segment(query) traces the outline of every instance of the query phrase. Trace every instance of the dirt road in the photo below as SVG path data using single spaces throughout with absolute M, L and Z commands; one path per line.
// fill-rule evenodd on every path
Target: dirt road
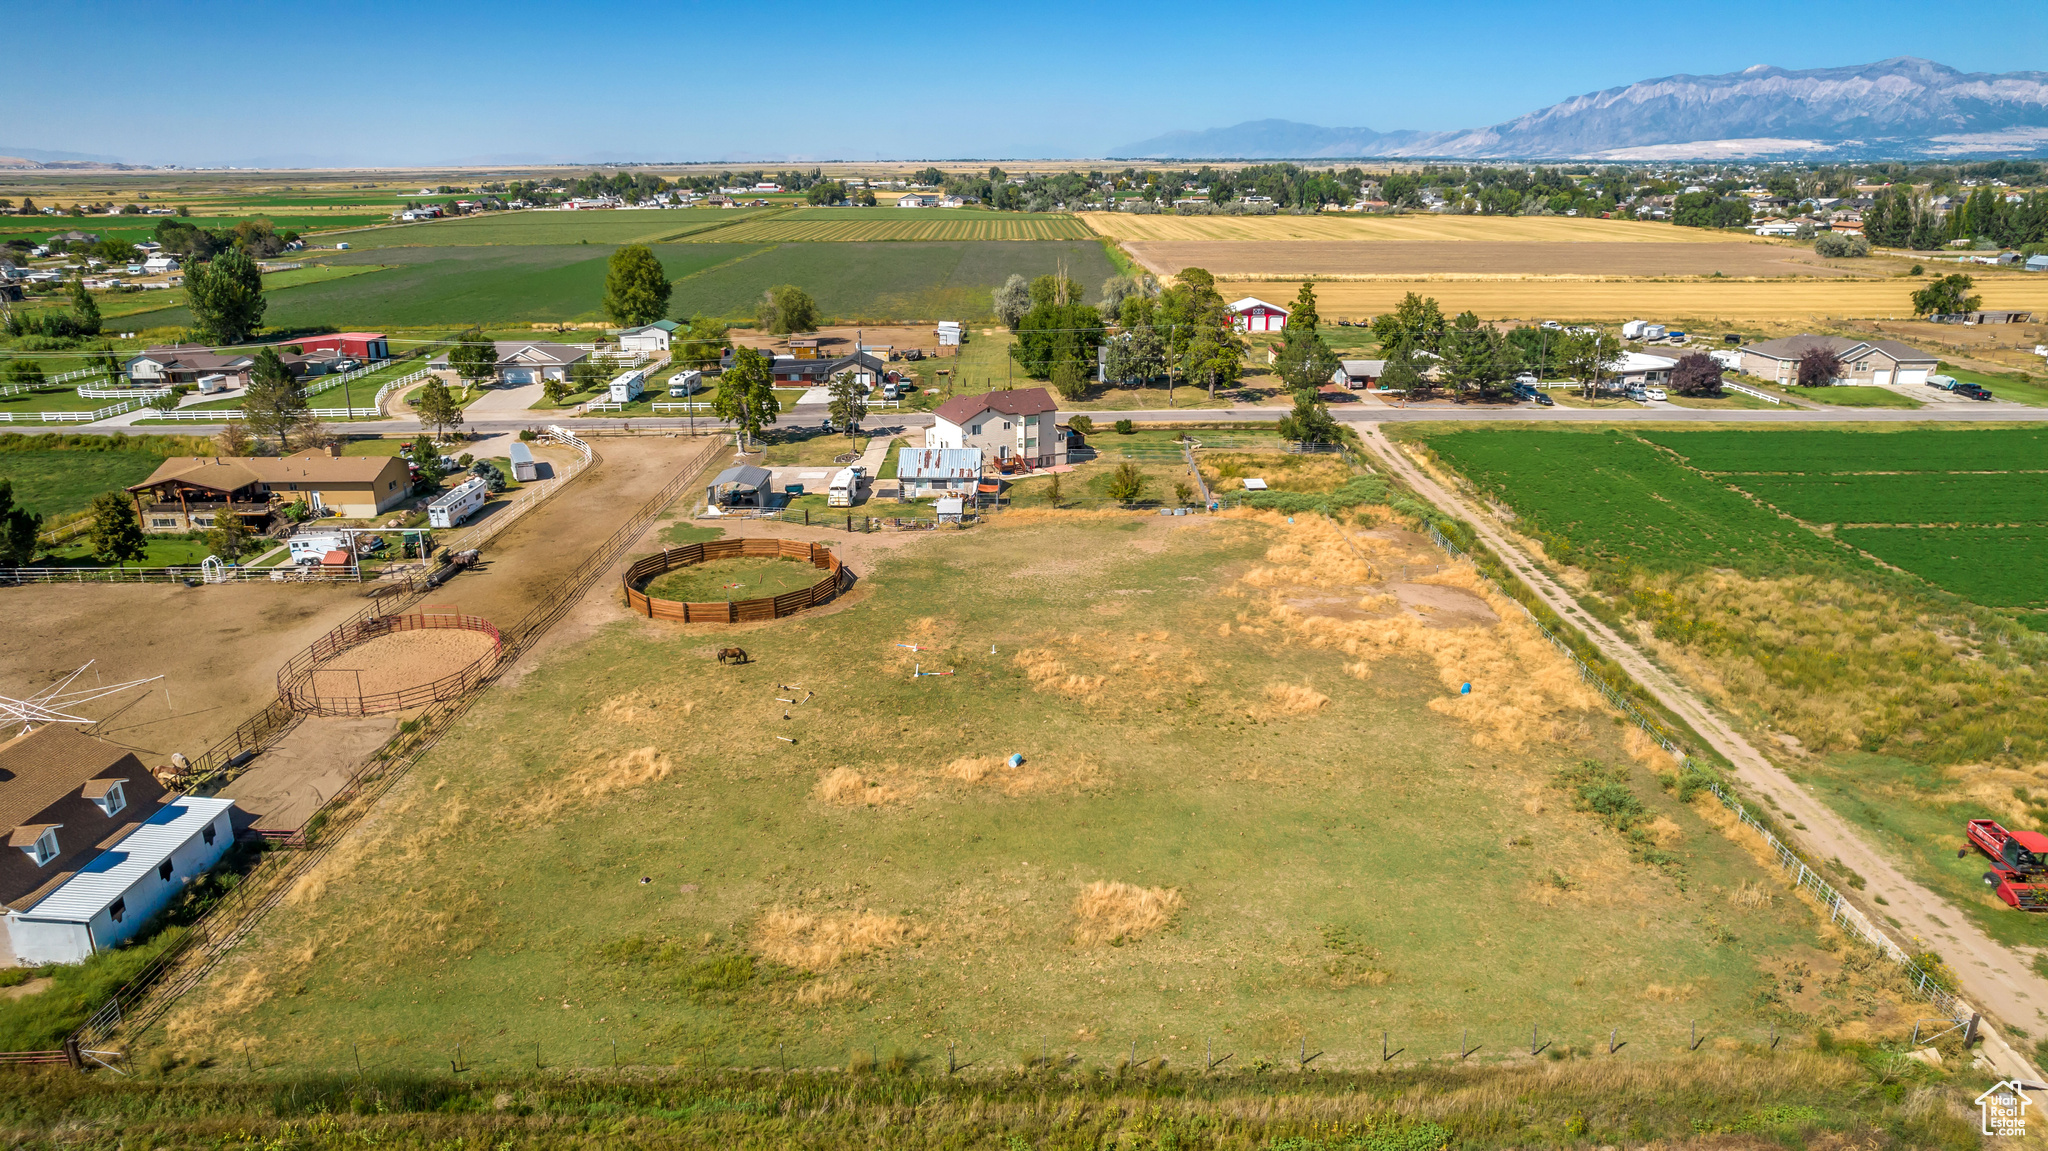
M 1928 888 L 1908 878 L 1898 865 L 1863 840 L 1848 823 L 1769 762 L 1748 740 L 1622 636 L 1580 609 L 1571 593 L 1536 566 L 1489 514 L 1439 483 L 1383 435 L 1378 424 L 1356 424 L 1365 445 L 1425 499 L 1472 525 L 1481 538 L 1558 614 L 1572 619 L 1589 639 L 1734 764 L 1736 777 L 1749 792 L 1770 798 L 1786 816 L 1809 829 L 1791 834 L 1810 858 L 1836 859 L 1867 880 L 1866 897 L 1882 896 L 1889 902 L 1883 915 L 1863 906 L 1872 923 L 1896 922 L 1894 938 L 1911 951 L 1920 940 L 1940 953 L 1957 975 L 1962 995 L 1987 1016 L 2036 1031 L 2048 1017 L 2048 980 L 2036 974 L 2024 960 L 1994 941 Z M 2032 1061 L 1987 1028 L 1983 1054 L 2001 1074 L 2044 1082 Z

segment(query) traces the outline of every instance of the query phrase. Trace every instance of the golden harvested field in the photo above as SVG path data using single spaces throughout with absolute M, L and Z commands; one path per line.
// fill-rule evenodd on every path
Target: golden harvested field
M 1288 240 L 1280 241 L 1130 241 L 1122 245 L 1142 266 L 1165 278 L 1193 265 L 1220 276 L 1313 275 L 1319 277 L 1441 276 L 1445 277 L 1518 275 L 1588 277 L 1694 275 L 1721 274 L 1734 277 L 1809 276 L 1836 277 L 1889 273 L 1890 263 L 1827 261 L 1802 248 L 1756 243 L 1493 241 L 1465 242 L 1400 240 L 1326 242 Z
M 1317 283 L 1319 311 L 1326 318 L 1365 318 L 1395 307 L 1407 292 L 1436 297 L 1448 313 L 1471 309 L 1484 318 L 1556 319 L 1563 321 L 1607 321 L 1654 316 L 1666 322 L 1695 318 L 1735 321 L 1790 321 L 1802 318 L 1911 318 L 1910 293 L 1925 280 L 1672 281 L 1499 279 L 1446 281 L 1419 278 Z M 2017 275 L 1999 278 L 1977 277 L 1986 308 L 2048 311 L 2048 275 L 2026 280 Z M 1299 281 L 1238 280 L 1218 283 L 1226 300 L 1252 296 L 1282 304 L 1294 298 Z
M 1730 233 L 1678 227 L 1664 223 L 1552 217 L 1501 217 L 1421 214 L 1397 216 L 1270 216 L 1262 217 L 1137 215 L 1101 212 L 1080 214 L 1079 218 L 1098 233 L 1118 241 L 1359 241 L 1399 240 L 1469 242 L 1634 242 L 1751 243 L 1768 245 L 1768 241 L 1732 239 Z

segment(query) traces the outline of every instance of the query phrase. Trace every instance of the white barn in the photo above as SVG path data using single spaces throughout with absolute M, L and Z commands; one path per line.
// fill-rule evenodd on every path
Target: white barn
M 1290 313 L 1288 309 L 1253 297 L 1247 297 L 1226 305 L 1233 318 L 1233 324 L 1238 330 L 1255 333 L 1260 332 L 1278 332 L 1284 329 Z
M 681 327 L 675 321 L 661 320 L 647 325 L 623 330 L 617 334 L 620 349 L 624 351 L 653 352 L 666 352 L 670 350 L 673 334 Z

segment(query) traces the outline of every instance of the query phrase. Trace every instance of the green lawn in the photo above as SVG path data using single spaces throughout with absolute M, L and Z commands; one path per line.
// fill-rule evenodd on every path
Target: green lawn
M 212 552 L 204 541 L 149 537 L 144 556 L 127 562 L 127 567 L 159 567 L 197 565 Z M 37 560 L 35 567 L 111 567 L 116 565 L 102 563 L 90 555 L 90 544 L 84 536 Z
M 12 482 L 15 501 L 33 512 L 47 516 L 83 511 L 95 495 L 109 491 L 120 491 L 147 478 L 166 457 L 154 452 L 68 450 L 64 451 L 0 451 L 0 478 Z
M 812 586 L 825 576 L 808 562 L 776 558 L 742 557 L 716 560 L 676 569 L 655 577 L 644 589 L 651 597 L 681 602 L 711 602 L 771 597 Z
M 1920 401 L 1882 387 L 1845 385 L 1825 388 L 1804 388 L 1765 384 L 1759 389 L 1783 396 L 1788 396 L 1830 406 L 1852 408 L 1874 408 L 1917 409 L 1925 405 Z
M 75 388 L 77 380 L 70 385 L 48 387 L 37 391 L 0 396 L 0 413 L 32 413 L 48 411 L 94 411 L 118 405 L 126 401 L 107 399 L 88 399 L 79 395 Z
M 761 437 L 765 446 L 763 465 L 771 467 L 806 466 L 830 466 L 839 455 L 864 451 L 872 437 L 863 435 L 852 437 L 839 433 L 822 433 L 815 426 L 803 429 L 770 429 Z
M 1976 383 L 1991 391 L 1996 399 L 2015 401 L 2034 406 L 2048 406 L 2048 383 L 2040 374 L 2015 372 L 1991 373 L 1972 371 L 1944 362 L 1938 365 L 1936 372 L 1952 376 L 1959 381 Z
M 537 1041 L 552 1066 L 644 1064 L 841 1066 L 858 1049 L 1005 1066 L 1026 1049 L 1105 1064 L 1140 1046 L 1184 1066 L 1211 1040 L 1246 1063 L 1329 1046 L 1333 1065 L 1362 1068 L 1383 1027 L 1417 1059 L 1455 1048 L 1462 1030 L 1502 1055 L 1538 1028 L 1572 1046 L 1634 1036 L 1622 1062 L 1680 1052 L 1695 1018 L 1721 1036 L 1901 1016 L 1872 998 L 1759 1000 L 1758 986 L 1796 954 L 1829 970 L 1812 916 L 1782 893 L 1775 908 L 1731 901 L 1738 885 L 1775 882 L 1626 758 L 1606 716 L 1568 705 L 1559 741 L 1499 752 L 1473 743 L 1483 713 L 1460 710 L 1423 644 L 1373 660 L 1369 680 L 1343 671 L 1352 658 L 1294 628 L 1263 593 L 1218 595 L 1259 562 L 1349 564 L 1347 545 L 1313 527 L 1138 516 L 995 524 L 921 541 L 858 569 L 865 590 L 838 608 L 742 630 L 654 624 L 625 617 L 488 693 L 389 798 L 412 818 L 369 822 L 174 1015 L 169 1040 L 189 1058 L 227 1058 L 256 1035 L 268 1068 L 372 1072 L 446 1070 L 457 1042 L 479 1075 L 533 1063 Z M 1629 795 L 1665 845 L 1645 855 L 1588 812 L 1560 774 L 1589 758 L 1613 765 L 1603 796 Z M 1505 664 L 1476 687 L 1534 703 L 1552 688 L 1500 647 Z M 710 650 L 736 640 L 754 662 L 720 668 Z M 1497 650 L 1484 633 L 1448 632 L 1476 652 Z

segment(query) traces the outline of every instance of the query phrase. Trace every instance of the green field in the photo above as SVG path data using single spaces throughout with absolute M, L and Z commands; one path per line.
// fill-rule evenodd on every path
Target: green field
M 1617 1027 L 1637 1037 L 1617 1062 L 1681 1052 L 1692 1018 L 1746 1040 L 1779 1026 L 1907 1026 L 1880 966 L 1840 971 L 1859 998 L 1759 993 L 1796 955 L 1834 971 L 1816 944 L 1817 921 L 1783 893 L 1743 902 L 1730 893 L 1776 882 L 1622 752 L 1620 733 L 1547 646 L 1492 624 L 1426 626 L 1360 657 L 1314 641 L 1301 613 L 1233 574 L 1278 562 L 1286 584 L 1347 568 L 1357 545 L 1312 516 L 1296 524 L 1011 512 L 993 524 L 881 552 L 857 569 L 862 589 L 834 609 L 737 631 L 617 621 L 487 694 L 387 800 L 410 816 L 365 824 L 167 1021 L 161 1037 L 189 1058 L 225 1060 L 248 1037 L 268 1069 L 352 1069 L 358 1047 L 369 1074 L 446 1070 L 454 1053 L 484 1076 L 532 1065 L 536 1041 L 554 1066 L 643 1064 L 841 1066 L 858 1050 L 1006 1065 L 1028 1049 L 1108 1066 L 1139 1042 L 1183 1067 L 1210 1041 L 1249 1064 L 1311 1045 L 1336 1069 L 1373 1066 L 1381 1027 L 1420 1060 L 1455 1048 L 1463 1028 L 1496 1059 L 1536 1027 L 1585 1049 Z M 1558 724 L 1507 749 L 1482 742 L 1510 729 L 1497 709 L 1534 708 Z M 1480 680 L 1468 709 L 1446 685 L 1461 667 Z M 711 651 L 736 640 L 755 662 L 720 668 Z M 1375 634 L 1375 624 L 1326 619 L 1333 636 Z
M 1693 472 L 1643 440 L 1619 431 L 1564 433 L 1542 430 L 1483 430 L 1429 436 L 1430 448 L 1492 496 L 1513 506 L 1525 529 L 1541 537 L 1562 560 L 1584 553 L 1653 570 L 1683 571 L 1705 566 L 1726 566 L 1748 571 L 1779 571 L 1803 561 L 1845 554 L 1806 529 Z M 1752 438 L 1798 433 L 1747 432 Z M 1661 441 L 1691 433 L 1665 433 Z
M 2048 522 L 2027 527 L 1885 528 L 1842 528 L 1835 533 L 1839 538 L 1887 563 L 1905 569 L 1941 587 L 1989 607 L 2048 608 Z M 2048 517 L 2041 503 L 2034 503 L 2027 518 L 2039 521 Z
M 765 209 L 625 209 L 598 211 L 527 211 L 495 213 L 378 228 L 338 239 L 349 242 L 352 249 L 378 249 L 398 246 L 561 245 L 587 244 L 611 246 L 629 243 L 651 243 L 740 224 Z
M 1051 213 L 1038 214 L 967 209 L 903 209 L 878 207 L 870 208 L 805 208 L 776 214 L 721 233 L 719 241 L 764 242 L 1075 240 L 1093 239 L 1094 233 L 1075 216 Z
M 650 597 L 680 602 L 710 602 L 764 598 L 800 590 L 816 584 L 825 575 L 809 563 L 791 559 L 743 557 L 714 560 L 673 570 L 652 579 L 644 589 Z
M 1013 273 L 1035 276 L 1052 271 L 1063 257 L 1071 275 L 1085 284 L 1098 285 L 1111 274 L 1099 245 L 1085 242 L 953 242 L 920 244 L 862 243 L 756 245 L 704 243 L 660 245 L 655 251 L 675 284 L 670 314 L 750 317 L 766 288 L 792 282 L 810 291 L 827 317 L 856 320 L 971 318 L 988 313 L 991 291 Z M 378 266 L 364 274 L 267 292 L 266 326 L 286 329 L 326 324 L 348 327 L 399 327 L 441 324 L 542 322 L 598 319 L 609 247 L 590 245 L 495 244 L 469 247 L 399 247 L 338 254 L 331 266 Z M 126 317 L 136 327 L 184 327 L 191 323 L 189 310 L 177 306 Z
M 1974 471 L 1960 474 L 1917 473 L 1909 474 L 1768 476 L 1728 477 L 1741 489 L 1802 520 L 1819 524 L 1993 524 L 2048 523 L 2048 473 L 1986 474 Z
M 16 503 L 45 517 L 83 511 L 95 495 L 110 491 L 120 491 L 147 478 L 164 459 L 163 454 L 145 451 L 0 451 L 0 479 L 11 480 Z
M 2027 426 L 2000 428 L 1923 427 L 1895 430 L 1854 431 L 1826 429 L 1772 430 L 1740 429 L 1701 431 L 1645 430 L 1641 438 L 1672 450 L 1698 469 L 1718 473 L 1854 474 L 1880 472 L 1920 472 L 2048 470 L 2048 430 Z

